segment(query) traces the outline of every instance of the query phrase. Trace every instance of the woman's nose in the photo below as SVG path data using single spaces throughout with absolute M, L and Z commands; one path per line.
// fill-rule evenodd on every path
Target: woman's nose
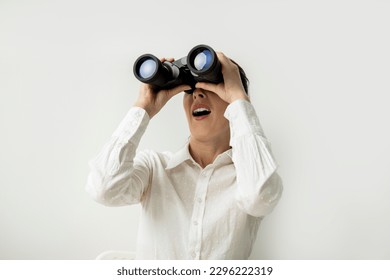
M 195 89 L 195 91 L 193 93 L 193 99 L 200 98 L 205 98 L 206 96 L 204 92 L 200 89 Z

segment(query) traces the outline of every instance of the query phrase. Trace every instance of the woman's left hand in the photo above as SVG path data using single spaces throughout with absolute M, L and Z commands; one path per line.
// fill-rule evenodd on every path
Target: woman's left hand
M 216 93 L 219 97 L 229 104 L 239 99 L 249 100 L 249 98 L 245 91 L 241 81 L 239 70 L 238 66 L 235 64 L 226 56 L 221 52 L 217 52 L 217 56 L 220 62 L 222 67 L 221 71 L 223 76 L 224 82 L 217 84 L 201 82 L 198 82 L 195 86 L 202 89 Z

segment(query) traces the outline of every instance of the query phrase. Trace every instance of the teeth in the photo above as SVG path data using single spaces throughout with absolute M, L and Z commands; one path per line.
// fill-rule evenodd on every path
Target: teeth
M 195 113 L 204 112 L 202 111 L 207 111 L 208 113 L 209 110 L 205 108 L 198 108 L 193 111 Z

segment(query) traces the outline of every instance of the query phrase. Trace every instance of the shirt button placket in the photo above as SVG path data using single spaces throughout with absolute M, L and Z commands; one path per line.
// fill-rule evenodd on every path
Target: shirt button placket
M 212 173 L 212 170 L 206 168 L 201 172 L 197 183 L 197 187 L 195 196 L 196 198 L 193 211 L 192 222 L 192 230 L 193 234 L 192 239 L 192 246 L 193 251 L 191 255 L 194 259 L 200 259 L 200 254 L 202 239 L 202 229 L 203 219 L 205 204 L 205 200 L 211 173 Z

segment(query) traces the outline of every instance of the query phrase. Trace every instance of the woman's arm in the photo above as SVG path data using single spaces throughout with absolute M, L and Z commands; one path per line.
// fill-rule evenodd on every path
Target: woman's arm
M 110 140 L 96 157 L 89 162 L 90 171 L 87 182 L 86 190 L 97 202 L 109 206 L 118 206 L 131 204 L 140 202 L 142 195 L 149 185 L 150 164 L 148 164 L 148 159 L 146 155 L 142 154 L 136 158 L 135 156 L 137 148 L 141 138 L 144 133 L 149 121 L 149 117 L 145 110 L 137 107 L 132 107 L 129 111 L 112 136 Z
M 280 198 L 282 193 L 282 180 L 276 171 L 277 165 L 271 152 L 270 145 L 264 134 L 257 116 L 252 104 L 245 100 L 238 100 L 229 105 L 225 113 L 225 117 L 229 120 L 231 135 L 230 145 L 232 146 L 233 160 L 235 166 L 237 177 L 237 200 L 240 208 L 249 214 L 255 216 L 264 216 L 270 213 L 276 205 Z

